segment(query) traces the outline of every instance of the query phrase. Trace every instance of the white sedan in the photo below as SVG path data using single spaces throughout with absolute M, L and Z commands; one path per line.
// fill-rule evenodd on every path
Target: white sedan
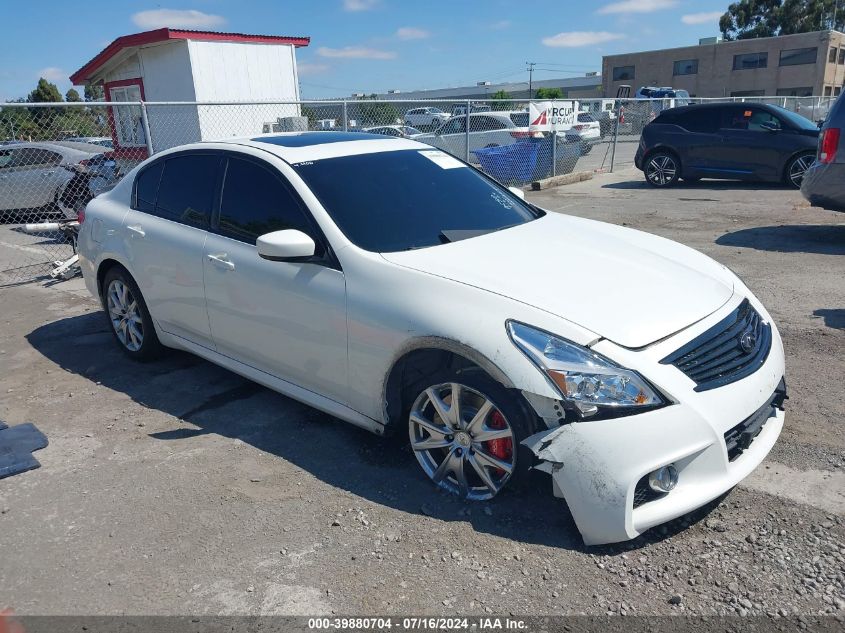
M 689 247 L 631 229 L 541 210 L 453 156 L 410 140 L 339 132 L 308 132 L 186 145 L 153 156 L 89 205 L 79 238 L 80 263 L 89 290 L 101 300 L 117 344 L 133 359 L 150 359 L 166 347 L 184 349 L 364 429 L 407 436 L 422 472 L 439 488 L 472 500 L 488 500 L 506 487 L 517 489 L 532 468 L 550 473 L 554 494 L 565 499 L 587 544 L 622 541 L 714 500 L 750 473 L 770 451 L 784 424 L 784 354 L 779 333 L 766 309 L 730 270 Z

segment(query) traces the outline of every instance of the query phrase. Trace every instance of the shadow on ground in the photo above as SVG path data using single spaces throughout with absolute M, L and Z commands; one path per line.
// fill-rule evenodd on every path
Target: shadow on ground
M 835 329 L 845 329 L 845 309 L 818 309 L 813 312 L 813 316 L 824 319 L 825 326 Z
M 832 255 L 845 255 L 845 225 L 779 225 L 773 226 L 748 228 L 725 234 L 715 240 L 717 245 L 751 248 L 758 250 L 792 253 L 797 252 Z
M 780 183 L 721 180 L 709 180 L 687 181 L 681 179 L 672 187 L 665 190 L 670 191 L 676 190 L 685 191 L 721 191 L 744 190 L 776 190 L 781 189 L 792 190 L 792 188 Z M 657 189 L 649 185 L 644 178 L 638 180 L 613 182 L 602 185 L 602 189 L 621 189 L 625 190 L 638 189 Z
M 152 440 L 190 443 L 193 438 L 210 433 L 236 439 L 293 464 L 326 483 L 376 503 L 411 514 L 424 514 L 445 521 L 469 521 L 476 530 L 516 541 L 604 554 L 619 554 L 671 536 L 702 519 L 718 504 L 718 500 L 690 516 L 671 522 L 636 540 L 613 546 L 585 548 L 565 503 L 552 496 L 549 478 L 539 472 L 525 493 L 504 493 L 488 504 L 468 503 L 437 490 L 423 475 L 405 441 L 378 437 L 272 391 L 192 355 L 174 350 L 156 362 L 138 363 L 126 358 L 117 347 L 102 314 L 92 313 L 63 319 L 37 328 L 26 337 L 36 350 L 68 371 L 127 395 L 145 408 L 158 410 L 174 416 L 173 429 L 148 435 Z

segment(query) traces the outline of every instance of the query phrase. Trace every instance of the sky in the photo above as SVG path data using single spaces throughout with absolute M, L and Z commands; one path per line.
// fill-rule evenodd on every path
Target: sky
M 534 79 L 570 77 L 601 70 L 601 55 L 696 44 L 699 38 L 718 35 L 718 19 L 728 5 L 728 0 L 596 0 L 588 3 L 569 0 L 251 0 L 124 0 L 72 2 L 65 0 L 0 1 L 5 28 L 0 43 L 0 101 L 22 97 L 34 88 L 40 75 L 57 84 L 63 94 L 70 87 L 69 76 L 117 37 L 164 26 L 257 34 L 311 36 L 311 45 L 297 51 L 302 98 L 344 97 L 359 92 L 405 91 L 470 85 L 480 81 L 503 82 L 529 81 L 525 62 L 537 62 Z

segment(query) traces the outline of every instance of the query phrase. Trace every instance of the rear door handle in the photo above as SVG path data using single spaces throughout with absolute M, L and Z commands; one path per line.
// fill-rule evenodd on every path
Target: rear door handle
M 136 225 L 127 225 L 127 230 L 131 233 L 133 237 L 137 237 L 141 238 L 145 237 L 145 232 L 140 226 Z
M 215 265 L 226 270 L 235 270 L 235 264 L 230 260 L 228 258 L 226 253 L 219 253 L 217 254 L 208 254 L 207 256 L 208 260 L 212 262 Z

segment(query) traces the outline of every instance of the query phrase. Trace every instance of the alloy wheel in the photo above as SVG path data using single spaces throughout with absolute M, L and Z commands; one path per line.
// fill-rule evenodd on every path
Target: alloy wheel
M 515 470 L 517 448 L 513 429 L 499 408 L 483 393 L 461 384 L 452 382 L 432 386 L 421 393 L 412 406 L 409 418 L 410 444 L 418 461 L 426 473 L 438 486 L 463 498 L 478 500 L 490 499 L 498 493 L 507 482 Z
M 790 164 L 788 176 L 790 181 L 796 188 L 800 188 L 805 173 L 812 164 L 814 160 L 814 156 L 810 154 L 806 154 L 795 159 Z
M 647 166 L 646 175 L 650 182 L 659 186 L 663 186 L 671 182 L 675 179 L 677 172 L 677 166 L 674 160 L 671 156 L 665 154 L 661 154 L 649 159 Z
M 107 297 L 107 305 L 110 321 L 119 341 L 130 351 L 136 352 L 142 347 L 144 338 L 143 327 L 143 322 L 139 305 L 130 288 L 122 281 L 114 278 L 108 286 Z

